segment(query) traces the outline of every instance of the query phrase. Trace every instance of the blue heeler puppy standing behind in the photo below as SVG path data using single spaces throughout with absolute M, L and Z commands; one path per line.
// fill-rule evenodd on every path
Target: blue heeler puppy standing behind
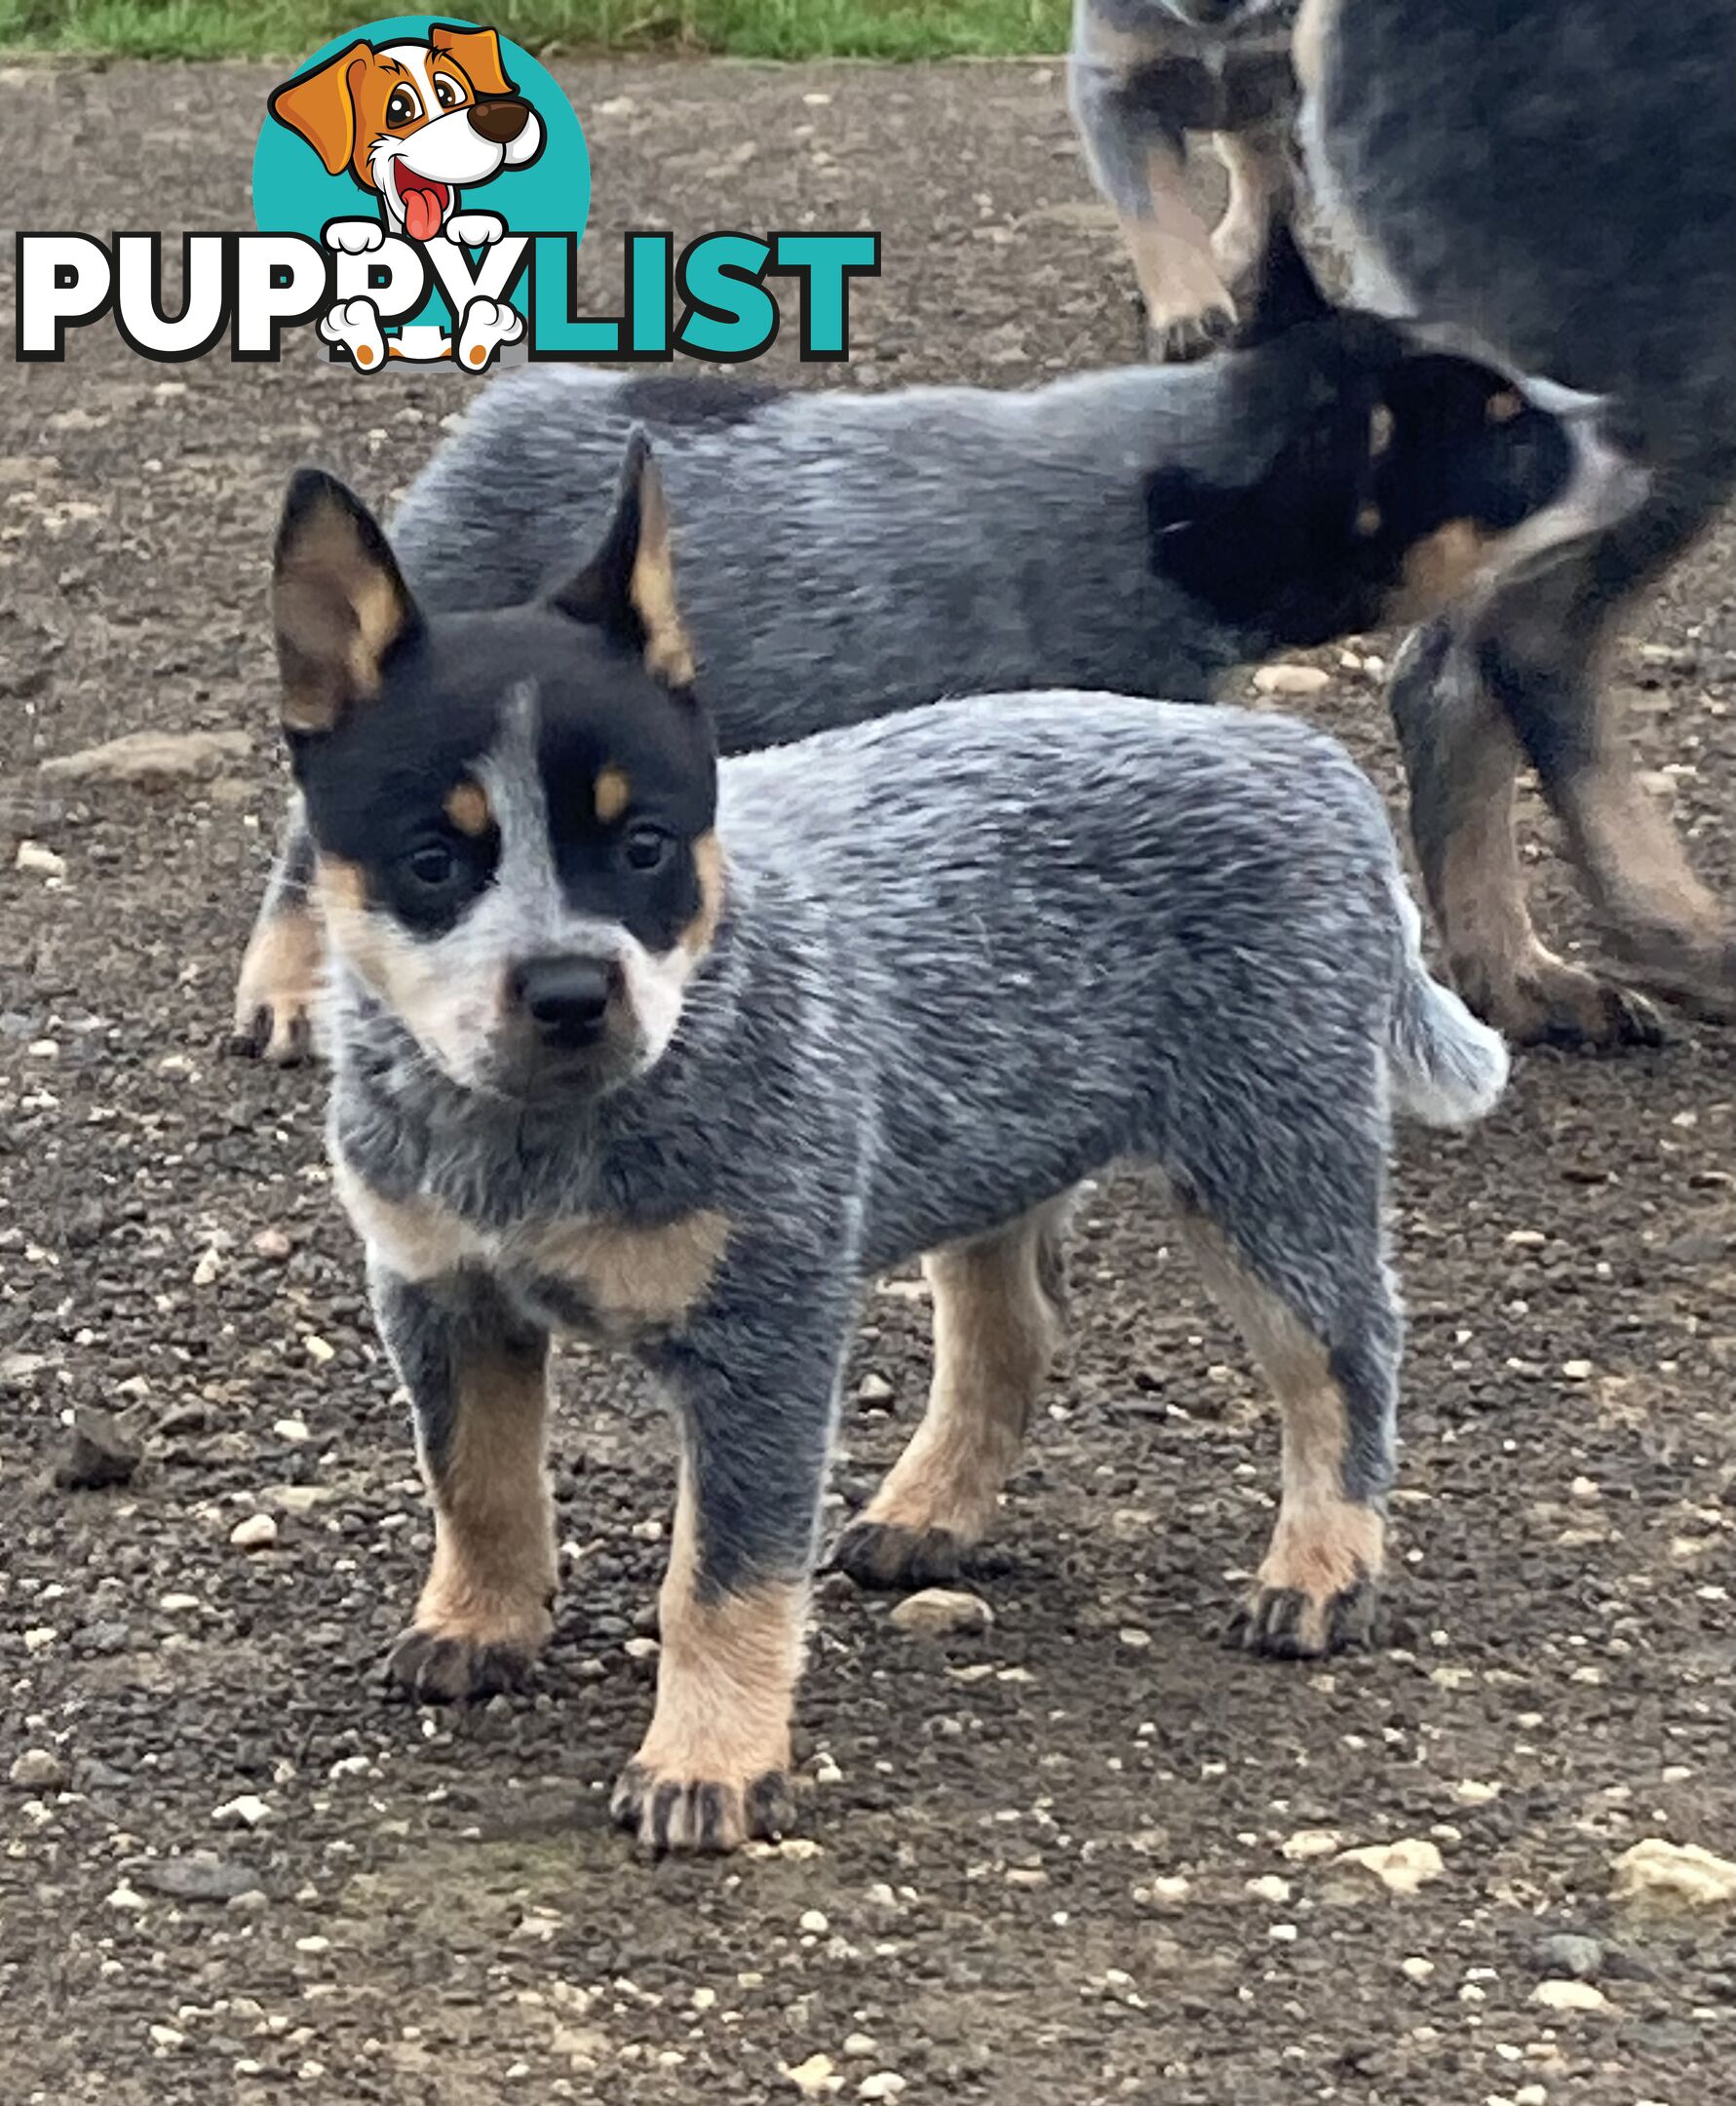
M 1381 1239 L 1391 1112 L 1456 1125 L 1488 1110 L 1507 1072 L 1502 1042 L 1427 976 L 1379 798 L 1334 741 L 1288 720 L 1084 693 L 985 696 L 942 704 L 717 765 L 675 595 L 664 505 L 644 439 L 636 435 L 600 552 L 550 595 L 502 611 L 419 609 L 375 524 L 340 485 L 312 471 L 295 479 L 280 531 L 273 597 L 286 729 L 312 834 L 336 979 L 330 1150 L 342 1197 L 365 1239 L 377 1322 L 410 1396 L 437 1525 L 433 1569 L 389 1672 L 423 1697 L 481 1696 L 519 1676 L 549 1633 L 557 1565 L 543 1452 L 550 1335 L 572 1331 L 634 1352 L 666 1396 L 679 1434 L 678 1485 L 653 1722 L 614 1795 L 617 1817 L 654 1849 L 726 1849 L 789 1820 L 790 1722 L 841 1369 L 864 1281 L 925 1252 L 935 1304 L 936 1370 L 927 1418 L 839 1552 L 858 1575 L 890 1583 L 952 1562 L 986 1528 L 1057 1340 L 1060 1241 L 1070 1189 L 1118 1157 L 1150 1164 L 1277 1393 L 1284 1419 L 1283 1503 L 1239 1628 L 1254 1652 L 1315 1656 L 1364 1636 L 1382 1565 L 1401 1323 Z
M 885 394 L 799 392 L 535 366 L 493 386 L 414 483 L 393 530 L 406 579 L 426 604 L 451 609 L 512 606 L 533 595 L 601 535 L 615 468 L 636 419 L 652 429 L 682 535 L 699 554 L 683 579 L 683 604 L 720 750 L 732 754 L 957 694 L 1027 687 L 1105 689 L 1204 702 L 1234 665 L 1439 608 L 1479 577 L 1595 529 L 1634 501 L 1628 476 L 1599 444 L 1596 408 L 1435 346 L 1412 331 L 1327 306 L 1282 228 L 1266 259 L 1254 349 L 1183 370 L 1132 370 L 1074 376 L 1026 392 L 926 386 Z M 308 895 L 314 844 L 294 821 L 236 993 L 237 1039 L 276 1061 L 306 1051 L 322 942 Z

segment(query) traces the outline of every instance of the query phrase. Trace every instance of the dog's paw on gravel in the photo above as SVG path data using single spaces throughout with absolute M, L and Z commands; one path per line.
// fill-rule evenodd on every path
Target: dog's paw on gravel
M 420 1701 L 454 1702 L 482 1699 L 525 1686 L 533 1665 L 531 1653 L 520 1647 L 450 1636 L 413 1626 L 401 1635 L 388 1655 L 383 1671 L 387 1682 Z
M 857 1520 L 842 1532 L 829 1564 L 846 1575 L 861 1586 L 871 1589 L 907 1589 L 951 1582 L 962 1577 L 968 1548 L 956 1534 L 942 1528 L 916 1530 L 895 1524 Z
M 1373 1581 L 1365 1578 L 1331 1595 L 1317 1599 L 1294 1587 L 1257 1586 L 1233 1616 L 1224 1636 L 1227 1644 L 1235 1648 L 1273 1658 L 1315 1658 L 1349 1650 L 1368 1649 L 1373 1642 L 1380 1591 Z
M 674 1852 L 725 1853 L 753 1839 L 778 1840 L 794 1821 L 795 1807 L 788 1773 L 772 1771 L 745 1783 L 673 1775 L 636 1760 L 623 1771 L 611 1797 L 611 1814 L 617 1824 L 631 1832 L 641 1849 L 659 1854 Z

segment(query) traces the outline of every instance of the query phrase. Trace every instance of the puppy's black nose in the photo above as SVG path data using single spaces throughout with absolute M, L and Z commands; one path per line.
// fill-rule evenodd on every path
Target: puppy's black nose
M 529 105 L 525 100 L 516 98 L 498 98 L 477 101 L 470 114 L 471 126 L 480 136 L 492 143 L 504 145 L 517 138 L 523 130 L 529 116 Z
M 608 961 L 573 956 L 557 956 L 531 960 L 518 968 L 513 983 L 513 995 L 550 1046 L 573 1050 L 596 1042 L 603 1033 L 608 1005 L 616 986 L 616 970 Z

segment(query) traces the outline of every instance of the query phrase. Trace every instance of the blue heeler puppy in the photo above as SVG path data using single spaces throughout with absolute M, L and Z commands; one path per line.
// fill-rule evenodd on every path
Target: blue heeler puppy
M 863 1282 L 924 1252 L 935 1301 L 936 1373 L 926 1421 L 839 1552 L 849 1570 L 887 1582 L 950 1565 L 987 1526 L 1057 1339 L 1061 1230 L 1071 1187 L 1118 1157 L 1152 1165 L 1284 1412 L 1283 1504 L 1240 1627 L 1254 1652 L 1315 1656 L 1363 1636 L 1381 1567 L 1401 1323 L 1382 1249 L 1381 1204 L 1392 1112 L 1457 1125 L 1488 1110 L 1507 1072 L 1503 1043 L 1428 978 L 1379 798 L 1334 741 L 1288 720 L 1072 691 L 960 699 L 717 765 L 675 590 L 663 499 L 639 435 L 599 554 L 551 594 L 508 610 L 419 609 L 375 524 L 342 486 L 313 471 L 294 480 L 280 531 L 273 595 L 285 724 L 313 841 L 335 983 L 330 1147 L 339 1192 L 365 1240 L 377 1323 L 410 1396 L 437 1526 L 433 1569 L 389 1672 L 422 1697 L 465 1698 L 514 1680 L 549 1633 L 557 1566 L 543 1454 L 549 1336 L 569 1330 L 633 1351 L 668 1397 L 681 1451 L 655 1716 L 614 1797 L 618 1819 L 656 1849 L 726 1849 L 788 1820 L 789 1723 L 841 1369 Z
M 1614 472 L 1592 473 L 1595 416 L 1487 365 L 1441 351 L 1413 332 L 1326 306 L 1285 234 L 1269 257 L 1254 350 L 1182 372 L 1136 369 L 1065 379 L 1025 394 L 939 386 L 886 395 L 799 393 L 535 367 L 494 385 L 413 486 L 395 526 L 395 543 L 415 593 L 442 609 L 510 606 L 534 593 L 601 533 L 615 465 L 636 417 L 652 428 L 681 528 L 705 554 L 686 581 L 685 607 L 721 750 L 749 750 L 954 694 L 1024 686 L 1089 687 L 1202 702 L 1233 665 L 1444 605 L 1487 561 L 1511 568 L 1519 526 L 1539 549 L 1582 533 L 1624 501 Z M 322 940 L 308 902 L 312 842 L 294 822 L 237 990 L 235 1028 L 240 1043 L 281 1061 L 304 1052 Z

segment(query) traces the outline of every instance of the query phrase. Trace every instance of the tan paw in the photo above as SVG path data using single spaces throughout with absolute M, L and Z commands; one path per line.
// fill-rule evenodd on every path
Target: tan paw
M 387 1680 L 423 1702 L 459 1702 L 484 1699 L 494 1695 L 522 1687 L 530 1676 L 536 1648 L 516 1642 L 493 1642 L 472 1637 L 447 1635 L 436 1629 L 412 1626 L 398 1637 L 383 1666 Z
M 914 1529 L 863 1517 L 850 1524 L 839 1538 L 829 1563 L 866 1589 L 918 1588 L 956 1580 L 964 1569 L 966 1546 L 961 1537 L 945 1528 Z
M 1281 1513 L 1270 1547 L 1257 1572 L 1254 1586 L 1231 1621 L 1226 1639 L 1234 1646 L 1271 1658 L 1316 1658 L 1370 1644 L 1385 1548 L 1385 1524 L 1377 1508 L 1333 1497 L 1300 1501 Z
M 1345 1587 L 1322 1598 L 1292 1587 L 1256 1586 L 1231 1619 L 1225 1641 L 1232 1646 L 1272 1658 L 1313 1658 L 1371 1645 L 1379 1592 L 1373 1580 L 1358 1579 Z
M 777 1840 L 793 1822 L 795 1810 L 789 1775 L 782 1768 L 745 1780 L 697 1777 L 656 1769 L 637 1758 L 624 1769 L 611 1797 L 611 1814 L 616 1822 L 634 1835 L 641 1848 L 653 1852 L 726 1853 L 752 1839 Z
M 323 933 L 318 919 L 306 906 L 295 906 L 262 918 L 252 933 L 238 980 L 230 1044 L 233 1051 L 286 1067 L 306 1059 L 313 1050 L 313 1022 L 323 956 Z
M 1514 1044 L 1548 1045 L 1575 1050 L 1609 1051 L 1661 1045 L 1667 1036 L 1662 1021 L 1649 1001 L 1615 978 L 1568 963 L 1540 948 L 1511 975 L 1498 980 L 1475 960 L 1456 962 L 1453 975 L 1469 1005 Z

